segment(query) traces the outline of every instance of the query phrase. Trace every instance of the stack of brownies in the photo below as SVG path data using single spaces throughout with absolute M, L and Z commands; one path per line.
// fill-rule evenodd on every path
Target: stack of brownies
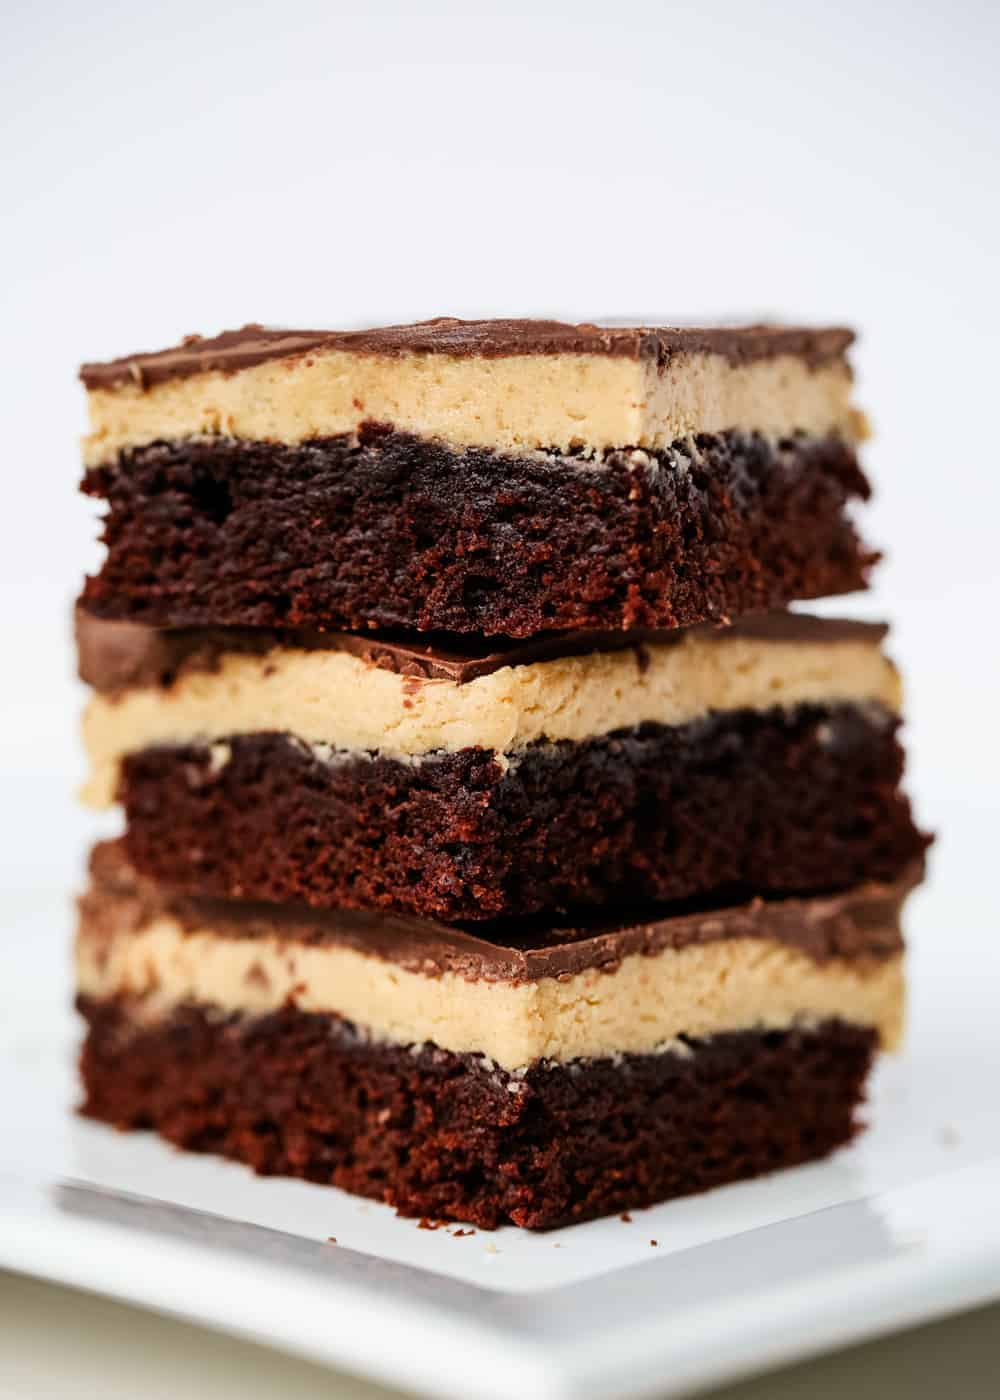
M 875 556 L 860 543 L 847 512 L 869 489 L 855 457 L 864 421 L 850 401 L 849 332 L 759 326 L 730 329 L 609 329 L 544 322 L 438 322 L 352 333 L 244 330 L 82 369 L 92 416 L 84 491 L 107 502 L 104 567 L 87 582 L 76 614 L 81 674 L 95 691 L 85 717 L 90 802 L 124 807 L 125 836 L 95 849 L 77 937 L 78 1004 L 90 1027 L 82 1057 L 86 1113 L 120 1126 L 152 1128 L 175 1143 L 386 1200 L 404 1213 L 541 1228 L 634 1207 L 821 1156 L 851 1138 L 873 1052 L 899 1037 L 903 994 L 900 906 L 921 875 L 926 844 L 901 793 L 900 688 L 880 627 L 787 612 L 790 602 L 862 588 Z

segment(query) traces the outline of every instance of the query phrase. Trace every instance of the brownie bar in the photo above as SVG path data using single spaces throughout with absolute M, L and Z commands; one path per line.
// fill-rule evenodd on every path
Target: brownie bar
M 234 1156 L 263 1171 L 307 1176 L 390 1201 L 403 1211 L 539 1227 L 626 1208 L 821 1155 L 850 1137 L 864 1076 L 876 1044 L 891 1048 L 899 1038 L 903 991 L 900 910 L 920 868 L 891 884 L 869 884 L 835 895 L 771 901 L 586 926 L 511 920 L 474 931 L 417 918 L 186 896 L 135 874 L 119 844 L 105 844 L 92 855 L 92 886 L 81 900 L 76 950 L 77 1002 L 91 1025 L 82 1059 L 86 1113 L 124 1127 L 152 1127 L 182 1146 Z
M 899 785 L 903 764 L 895 717 L 877 705 L 838 704 L 724 712 L 677 727 L 649 724 L 582 742 L 536 743 L 509 765 L 482 748 L 432 754 L 417 763 L 377 756 L 317 757 L 314 750 L 279 733 L 236 736 L 221 746 L 161 745 L 130 754 L 122 763 L 119 795 L 127 816 L 127 850 L 138 871 L 196 893 L 333 906 L 392 908 L 447 920 L 472 920 L 613 905 L 627 890 L 630 900 L 673 901 L 708 896 L 733 903 L 755 893 L 779 894 L 849 886 L 865 880 L 892 880 L 922 855 L 928 841 L 915 827 Z
M 479 1056 L 374 1042 L 339 1017 L 286 1010 L 259 1017 L 223 1016 L 193 1004 L 176 1008 L 163 1023 L 135 1022 L 126 1003 L 81 997 L 78 1005 L 90 1027 L 81 1058 L 85 1114 L 123 1128 L 151 1128 L 183 1149 L 214 1152 L 246 1163 L 259 1173 L 303 1177 L 389 1203 L 403 1215 L 455 1219 L 489 1229 L 506 1222 L 538 1230 L 642 1206 L 821 1157 L 850 1140 L 876 1040 L 875 1031 L 834 1021 L 806 1030 L 731 1033 L 684 1045 L 684 1051 L 542 1066 L 511 1076 Z
M 369 422 L 357 433 L 293 444 L 203 437 L 133 447 L 86 472 L 84 491 L 109 502 L 105 524 L 106 562 L 85 586 L 84 603 L 94 614 L 174 627 L 200 625 L 341 628 L 399 627 L 521 637 L 555 629 L 683 626 L 862 588 L 875 555 L 859 542 L 845 509 L 870 493 L 850 442 L 839 436 L 792 435 L 778 441 L 744 430 L 699 435 L 661 450 L 611 450 L 599 462 L 564 452 L 503 453 L 408 435 Z
M 668 901 L 845 887 L 867 878 L 895 878 L 925 847 L 898 789 L 903 757 L 896 741 L 899 683 L 879 626 L 782 614 L 732 625 L 649 634 L 629 648 L 576 632 L 497 647 L 288 632 L 164 631 L 78 615 L 81 673 L 100 688 L 84 721 L 93 774 L 85 792 L 97 804 L 124 801 L 131 855 L 138 868 L 177 887 L 229 896 L 403 909 L 438 918 L 468 920 L 611 905 L 626 888 L 632 900 Z

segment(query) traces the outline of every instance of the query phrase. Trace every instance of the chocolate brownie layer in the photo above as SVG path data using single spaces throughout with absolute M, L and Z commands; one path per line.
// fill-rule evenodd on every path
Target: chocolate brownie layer
M 549 451 L 519 456 L 450 446 L 369 424 L 360 433 L 290 445 L 219 437 L 162 442 L 129 451 L 86 474 L 84 490 L 107 501 L 105 566 L 85 584 L 84 603 L 94 614 L 162 625 L 344 628 L 399 627 L 519 637 L 574 628 L 675 627 L 783 606 L 789 601 L 861 589 L 875 556 L 860 543 L 844 509 L 852 498 L 866 498 L 870 490 L 848 443 L 839 436 L 791 436 L 778 441 L 742 431 L 703 435 L 658 451 L 610 451 L 599 462 Z
M 852 441 L 864 434 L 864 420 L 850 402 L 852 376 L 845 354 L 853 338 L 847 330 L 762 326 L 715 328 L 606 328 L 526 321 L 468 322 L 445 320 L 359 332 L 271 331 L 252 326 L 207 340 L 192 336 L 175 349 L 84 366 L 92 429 L 84 450 L 90 463 L 107 462 L 121 449 L 198 434 L 293 444 L 357 431 L 366 422 L 390 423 L 398 430 L 459 445 L 520 451 L 538 449 L 602 451 L 623 446 L 663 449 L 679 438 L 731 430 L 752 431 L 779 438 L 797 432 L 840 435 Z
M 137 870 L 191 892 L 328 906 L 392 908 L 447 920 L 472 920 L 610 905 L 627 891 L 630 900 L 675 901 L 710 896 L 718 902 L 894 879 L 926 849 L 898 787 L 904 763 L 895 718 L 879 706 L 841 704 L 726 712 L 677 727 L 648 724 L 580 743 L 535 743 L 512 764 L 480 748 L 433 754 L 419 762 L 345 754 L 318 757 L 315 749 L 279 734 L 241 735 L 219 745 L 153 747 L 125 757 L 118 791 L 127 816 L 127 848 Z
M 217 1153 L 247 1163 L 260 1173 L 298 1176 L 385 1201 L 405 1215 L 458 1219 L 490 1229 L 505 1222 L 538 1229 L 646 1205 L 823 1156 L 852 1137 L 876 1034 L 835 1020 L 806 1029 L 728 1034 L 684 1042 L 672 1052 L 546 1065 L 510 1076 L 479 1056 L 373 1042 L 341 1018 L 286 1009 L 262 1017 L 220 1016 L 216 1010 L 189 1004 L 152 1023 L 123 999 L 98 1000 L 83 996 L 78 1004 L 90 1027 L 81 1060 L 85 1114 L 124 1128 L 151 1128 L 184 1149 Z

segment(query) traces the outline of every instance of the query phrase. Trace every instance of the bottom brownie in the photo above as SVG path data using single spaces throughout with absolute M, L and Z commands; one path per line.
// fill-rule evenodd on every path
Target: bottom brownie
M 90 1025 L 81 1060 L 85 1114 L 127 1128 L 151 1128 L 184 1149 L 215 1152 L 247 1163 L 259 1173 L 303 1177 L 388 1202 L 404 1215 L 452 1218 L 491 1228 L 506 1222 L 541 1229 L 645 1205 L 821 1157 L 851 1138 L 877 1038 L 875 1031 L 832 1020 L 804 1029 L 735 1032 L 680 1043 L 661 1053 L 536 1066 L 509 1074 L 481 1057 L 372 1041 L 338 1016 L 293 1010 L 250 1018 L 186 1003 L 156 1023 L 131 1016 L 128 1000 L 79 997 L 78 1007 Z

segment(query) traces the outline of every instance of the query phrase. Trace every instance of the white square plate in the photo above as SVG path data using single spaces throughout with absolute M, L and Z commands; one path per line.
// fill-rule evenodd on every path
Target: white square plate
M 934 805 L 934 821 L 949 834 L 936 853 L 933 883 L 911 905 L 911 1027 L 905 1053 L 879 1066 L 868 1112 L 871 1130 L 832 1160 L 651 1209 L 546 1234 L 431 1231 L 336 1190 L 294 1181 L 257 1178 L 238 1164 L 179 1154 L 148 1135 L 126 1135 L 74 1118 L 74 1054 L 79 1028 L 69 1010 L 67 898 L 38 892 L 39 870 L 28 867 L 2 910 L 0 1080 L 6 1128 L 0 1141 L 0 1264 L 142 1304 L 438 1397 L 590 1398 L 674 1395 L 977 1303 L 1000 1294 L 1000 931 L 989 887 L 993 814 L 956 803 Z

